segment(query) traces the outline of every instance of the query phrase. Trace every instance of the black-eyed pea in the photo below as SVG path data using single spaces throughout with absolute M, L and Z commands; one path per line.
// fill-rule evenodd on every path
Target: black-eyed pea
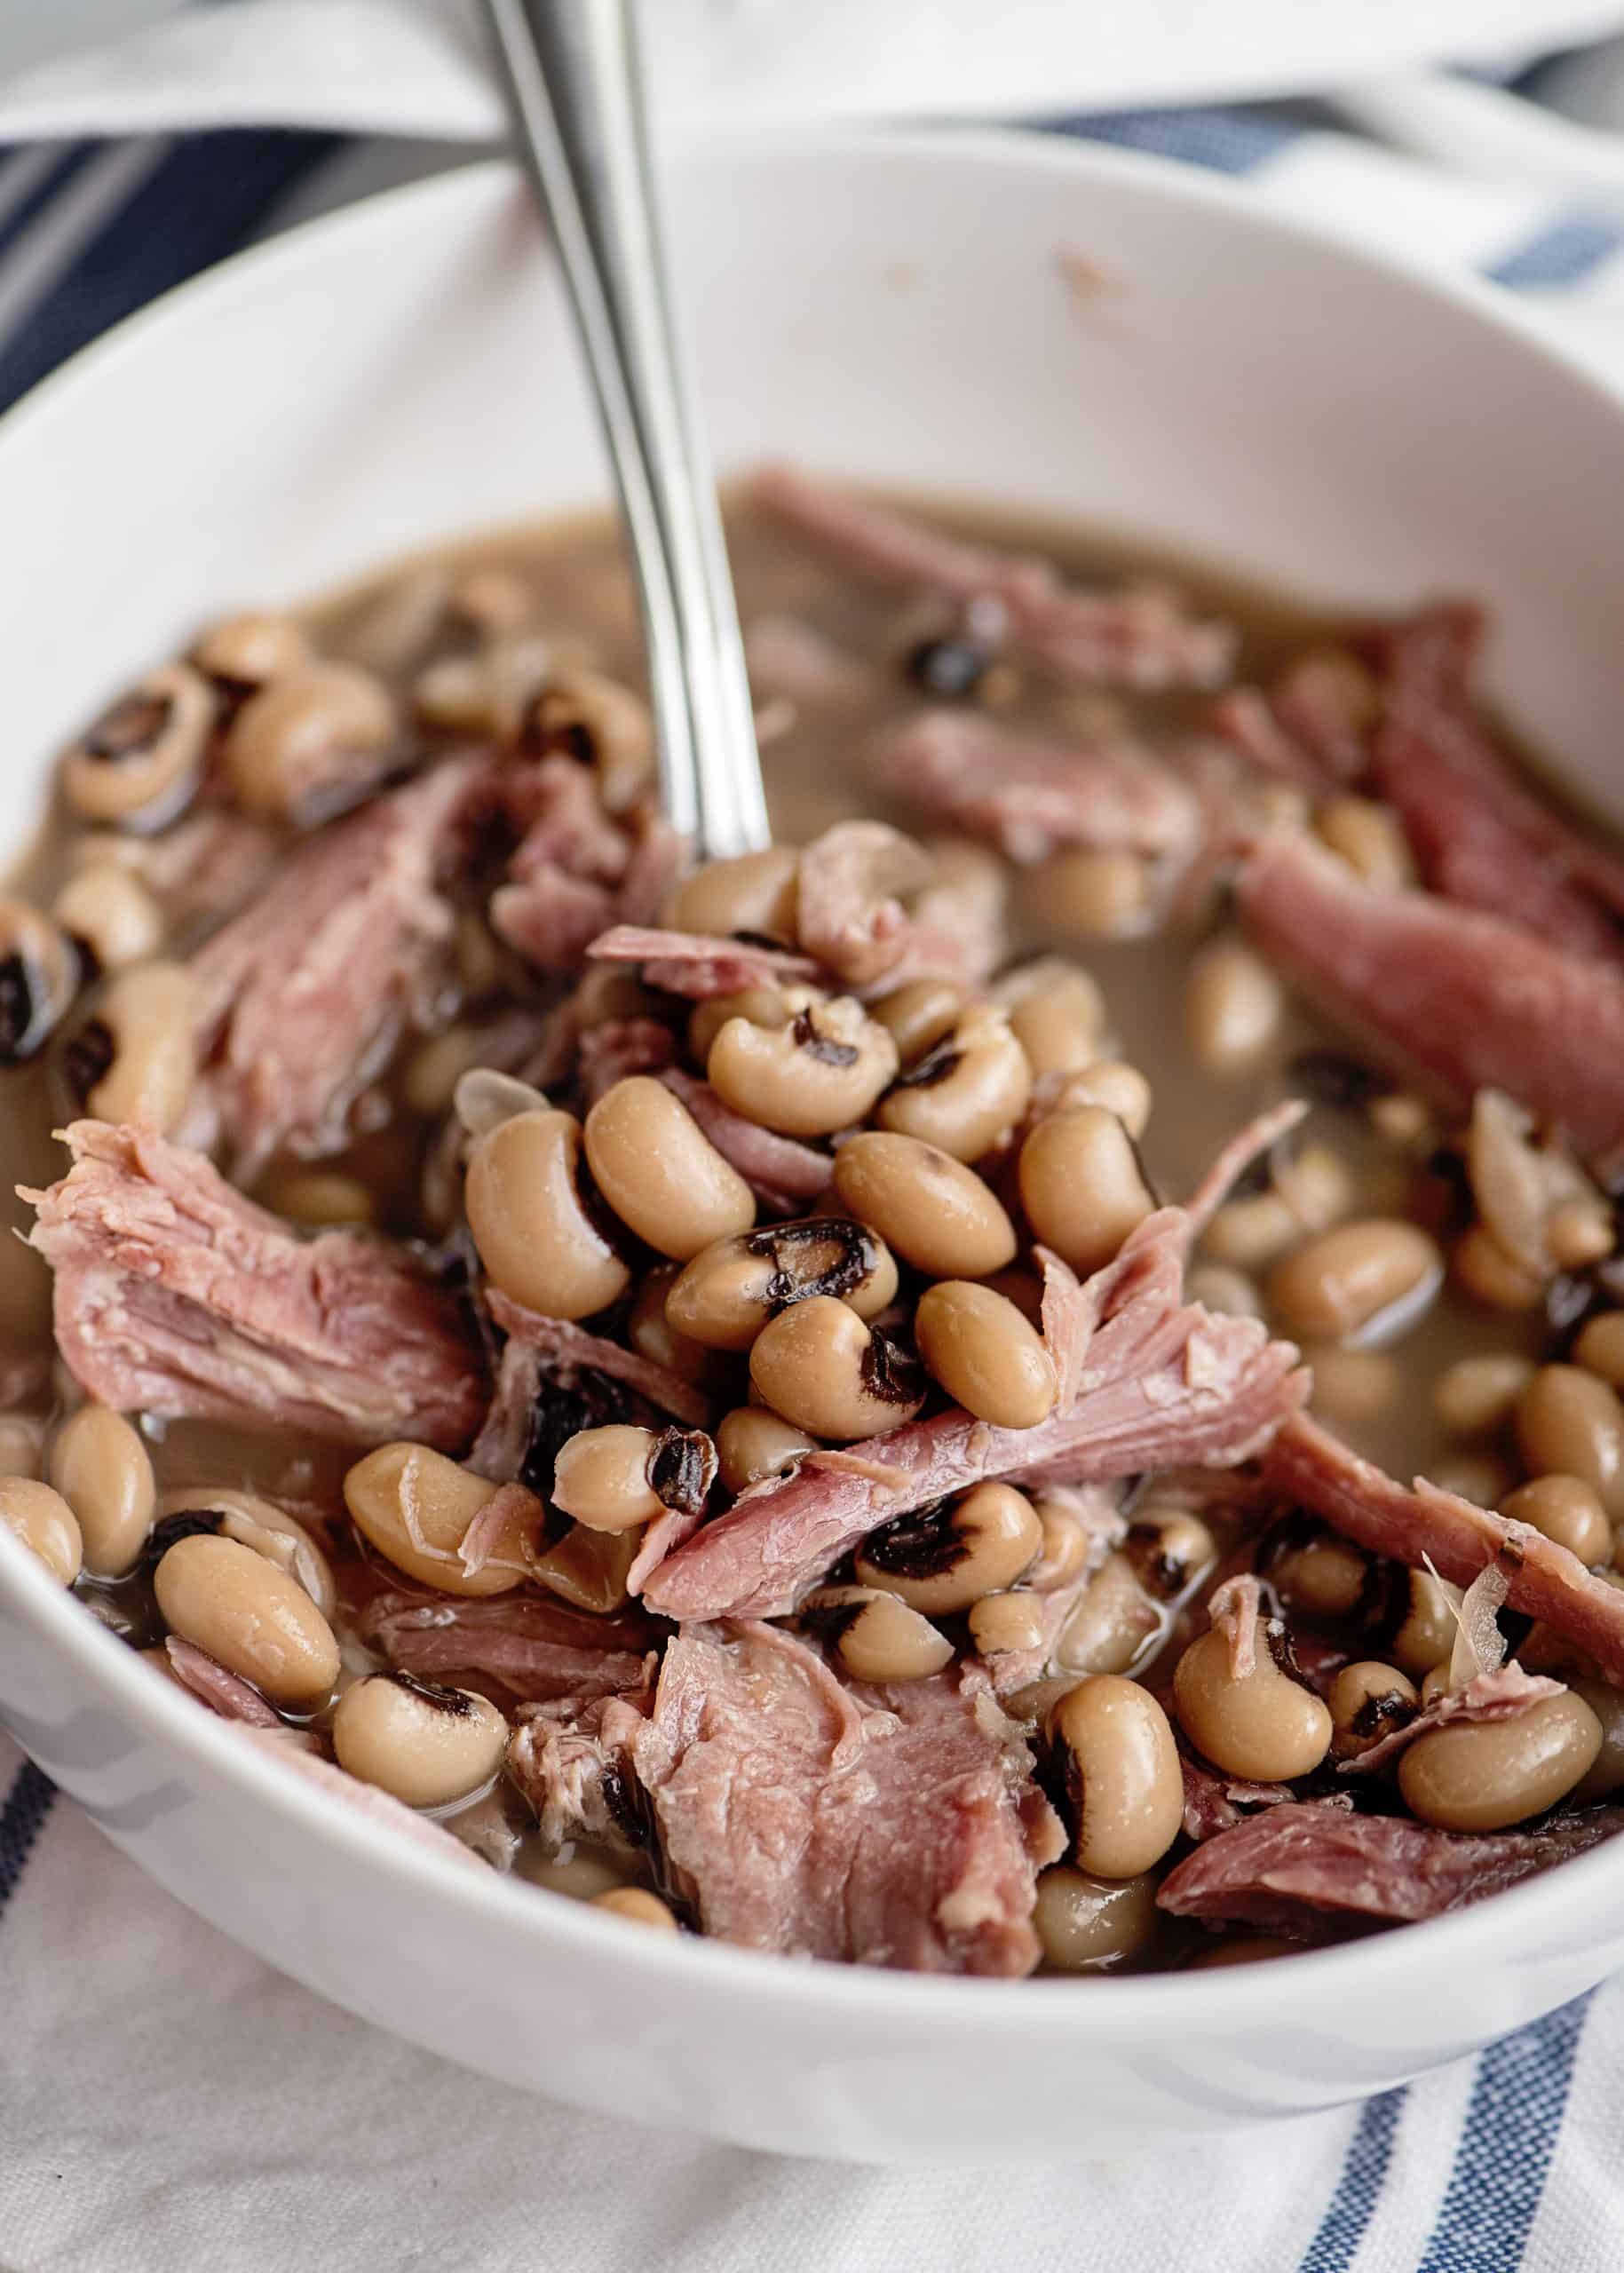
M 1501 1721 L 1461 1722 L 1430 1730 L 1409 1745 L 1399 1761 L 1398 1784 L 1406 1805 L 1421 1820 L 1445 1830 L 1472 1833 L 1501 1830 L 1544 1811 L 1573 1789 L 1595 1765 L 1603 1744 L 1603 1725 L 1584 1698 L 1567 1691 Z
M 1472 1225 L 1457 1242 L 1451 1256 L 1451 1272 L 1457 1283 L 1473 1299 L 1485 1307 L 1513 1313 L 1542 1308 L 1546 1295 L 1546 1280 L 1511 1256 L 1484 1224 Z
M 178 1540 L 159 1560 L 153 1580 L 158 1607 L 167 1628 L 256 1687 L 274 1704 L 293 1711 L 311 1711 L 327 1699 L 340 1672 L 339 1649 L 331 1628 L 302 1585 L 267 1558 L 228 1538 L 200 1534 Z
M 1041 1874 L 1032 1921 L 1042 1948 L 1044 1969 L 1059 1975 L 1102 1972 L 1138 1957 L 1153 1942 L 1161 1921 L 1156 1902 L 1157 1880 L 1148 1873 L 1126 1881 L 1098 1879 L 1069 1865 L 1057 1865 Z
M 330 1623 L 337 1612 L 337 1589 L 328 1557 L 305 1525 L 274 1501 L 237 1487 L 211 1485 L 170 1489 L 158 1499 L 152 1545 L 165 1547 L 173 1537 L 206 1527 L 211 1533 L 228 1538 L 266 1557 L 298 1582 Z
M 1040 1650 L 1048 1639 L 1049 1625 L 1041 1596 L 1022 1589 L 986 1595 L 970 1607 L 966 1621 L 978 1654 L 987 1659 L 1010 1653 L 1026 1654 Z
M 1303 1355 L 1312 1370 L 1312 1407 L 1315 1413 L 1345 1427 L 1367 1423 L 1399 1406 L 1403 1395 L 1403 1378 L 1397 1358 L 1387 1350 L 1343 1348 L 1335 1343 L 1304 1348 Z
M 855 1556 L 855 1575 L 862 1586 L 891 1593 L 928 1616 L 950 1615 L 1013 1587 L 1032 1564 L 1042 1543 L 1042 1525 L 1033 1505 L 1024 1493 L 1000 1481 L 978 1485 L 955 1500 L 907 1514 L 870 1533 Z
M 1402 1219 L 1367 1218 L 1343 1224 L 1314 1238 L 1277 1263 L 1270 1274 L 1268 1295 L 1271 1309 L 1288 1329 L 1311 1338 L 1335 1342 L 1360 1332 L 1396 1329 L 1414 1324 L 1437 1292 L 1444 1270 L 1437 1244 L 1419 1224 Z
M 1193 959 L 1186 983 L 1184 1008 L 1186 1040 L 1195 1062 L 1205 1073 L 1219 1078 L 1238 1074 L 1254 1066 L 1271 1045 L 1279 1031 L 1284 1008 L 1284 986 L 1271 967 L 1250 947 L 1236 939 L 1221 938 L 1209 942 Z
M 1097 1105 L 1042 1121 L 1027 1136 L 1019 1153 L 1018 1179 L 1021 1201 L 1035 1237 L 1085 1277 L 1113 1258 L 1128 1235 L 1155 1206 L 1131 1141 L 1119 1119 Z
M 0 899 L 0 1065 L 16 1065 L 34 1057 L 59 1024 L 75 1000 L 82 977 L 79 955 L 64 931 L 42 912 L 20 899 Z
M 1095 1063 L 1105 1023 L 1105 1005 L 1099 985 L 1088 971 L 1059 959 L 1046 959 L 1016 972 L 995 991 L 1008 1010 L 1010 1027 L 1024 1050 L 1034 1077 L 1080 1073 Z
M 1413 1569 L 1408 1574 L 1408 1600 L 1391 1644 L 1391 1660 L 1416 1681 L 1450 1657 L 1458 1628 L 1454 1608 L 1460 1599 L 1459 1589 L 1446 1590 L 1446 1585 L 1428 1571 Z
M 1253 1278 L 1235 1266 L 1216 1262 L 1199 1264 L 1189 1272 L 1186 1284 L 1189 1299 L 1216 1312 L 1239 1317 L 1261 1318 L 1264 1314 L 1263 1297 Z
M 620 1297 L 631 1274 L 586 1212 L 577 1186 L 581 1127 L 568 1113 L 544 1107 L 517 1112 L 476 1136 L 469 1153 L 464 1200 L 470 1230 L 488 1277 L 509 1297 L 542 1315 L 573 1320 L 593 1314 Z M 459 1113 L 465 1089 L 481 1076 L 472 1073 L 457 1087 Z
M 556 1506 L 594 1531 L 620 1532 L 648 1524 L 665 1511 L 648 1473 L 656 1441 L 654 1430 L 628 1424 L 612 1424 L 579 1431 L 566 1441 L 557 1455 L 551 1499 Z
M 455 1025 L 422 1043 L 407 1062 L 401 1082 L 402 1093 L 408 1108 L 426 1118 L 440 1119 L 450 1112 L 461 1078 L 480 1065 L 487 1046 L 487 1038 L 476 1026 Z
M 655 765 L 654 727 L 647 706 L 637 693 L 604 675 L 581 667 L 568 666 L 556 669 L 528 710 L 524 731 L 525 746 L 543 755 L 557 751 L 594 769 L 601 803 L 612 815 L 628 812 L 654 786 Z
M 197 640 L 190 660 L 206 677 L 227 682 L 234 689 L 257 686 L 302 667 L 312 656 L 308 635 L 295 616 L 271 611 L 247 611 L 218 621 Z
M 723 1027 L 734 1017 L 765 1028 L 777 1029 L 787 1026 L 794 1014 L 789 997 L 792 990 L 758 987 L 713 997 L 696 1003 L 688 1021 L 687 1038 L 690 1054 L 701 1066 L 707 1063 L 712 1045 Z M 804 992 L 811 1000 L 811 989 Z
M 953 1645 L 923 1616 L 896 1596 L 856 1585 L 821 1588 L 809 1598 L 802 1612 L 803 1621 L 825 1642 L 848 1674 L 856 1680 L 880 1684 L 925 1678 L 943 1669 L 953 1659 Z
M 873 1330 L 842 1301 L 820 1295 L 796 1303 L 771 1321 L 756 1338 L 749 1357 L 751 1381 L 772 1408 L 794 1425 L 820 1438 L 847 1443 L 876 1435 L 914 1417 L 924 1402 L 926 1382 L 922 1368 L 885 1335 Z
M 626 1864 L 622 1857 L 592 1852 L 573 1842 L 557 1855 L 532 1855 L 521 1847 L 514 1865 L 517 1874 L 530 1883 L 569 1899 L 591 1903 L 606 1891 L 625 1890 Z
M 1414 859 L 1401 822 L 1392 807 L 1375 800 L 1348 795 L 1329 799 L 1317 812 L 1313 828 L 1323 842 L 1372 886 L 1386 890 L 1406 889 L 1417 882 Z
M 1051 1592 L 1069 1585 L 1081 1576 L 1093 1552 L 1095 1533 L 1082 1516 L 1075 1495 L 1061 1487 L 1034 1495 L 1032 1504 L 1040 1526 L 1038 1552 L 1026 1574 L 1025 1583 L 1034 1592 Z
M 1248 1272 L 1260 1271 L 1280 1257 L 1302 1238 L 1302 1226 L 1278 1191 L 1270 1190 L 1233 1199 L 1216 1208 L 1201 1238 L 1201 1251 L 1212 1263 Z
M 1624 1691 L 1599 1679 L 1579 1679 L 1571 1683 L 1573 1693 L 1582 1700 L 1595 1715 L 1602 1731 L 1602 1741 L 1594 1762 L 1570 1794 L 1579 1805 L 1588 1805 L 1612 1797 L 1624 1785 Z
M 1327 1699 L 1334 1728 L 1332 1752 L 1338 1760 L 1356 1757 L 1414 1718 L 1421 1705 L 1415 1686 L 1398 1667 L 1376 1660 L 1359 1660 L 1341 1667 L 1333 1679 Z
M 67 1420 L 56 1432 L 50 1452 L 50 1481 L 75 1511 L 82 1536 L 84 1568 L 94 1577 L 120 1578 L 135 1566 L 150 1531 L 156 1509 L 156 1485 L 151 1460 L 139 1431 L 124 1416 L 106 1407 L 86 1404 Z
M 1129 1555 L 1116 1551 L 1107 1556 L 1091 1580 L 1063 1629 L 1054 1654 L 1057 1666 L 1069 1672 L 1126 1673 L 1162 1626 L 1161 1607 L 1146 1592 Z
M 952 1399 L 978 1419 L 1002 1428 L 1021 1430 L 1035 1427 L 1052 1412 L 1058 1393 L 1056 1367 L 1039 1334 L 1006 1297 L 970 1280 L 935 1282 L 921 1295 L 915 1315 L 915 1336 L 922 1362 Z
M 313 1229 L 372 1224 L 377 1203 L 372 1189 L 360 1178 L 339 1170 L 309 1168 L 280 1172 L 265 1182 L 257 1194 L 264 1204 L 297 1224 Z
M 794 943 L 796 937 L 798 853 L 791 847 L 775 846 L 764 851 L 709 862 L 695 870 L 677 887 L 668 905 L 667 919 L 673 929 L 724 937 L 745 931 Z
M 1251 1670 L 1239 1677 L 1232 1671 L 1230 1636 L 1215 1628 L 1191 1643 L 1180 1657 L 1174 1676 L 1174 1696 L 1179 1721 L 1192 1745 L 1213 1764 L 1229 1775 L 1264 1783 L 1283 1782 L 1308 1773 L 1324 1759 L 1333 1735 L 1332 1715 L 1325 1702 L 1277 1664 L 1267 1623 L 1259 1619 L 1256 1627 Z
M 666 1311 L 668 1298 L 680 1274 L 682 1266 L 669 1263 L 649 1271 L 640 1285 L 626 1322 L 626 1339 L 636 1353 L 682 1379 L 699 1383 L 709 1382 L 715 1370 L 713 1355 L 703 1344 L 681 1333 L 669 1320 Z
M 650 1889 L 630 1886 L 612 1887 L 590 1897 L 591 1905 L 612 1915 L 661 1932 L 675 1934 L 680 1930 L 677 1919 L 668 1905 Z
M 804 1138 L 828 1135 L 863 1121 L 899 1068 L 896 1044 L 885 1028 L 868 1017 L 853 998 L 841 997 L 799 1010 L 788 1024 L 768 1029 L 743 1018 L 731 1018 L 720 1028 L 705 1060 L 708 1080 L 725 1104 L 748 1119 L 785 1135 Z
M 526 715 L 546 680 L 551 660 L 550 644 L 532 632 L 520 630 L 493 636 L 472 653 L 440 656 L 430 661 L 414 679 L 411 691 L 414 711 L 425 725 L 448 732 L 490 738 L 503 745 L 516 741 L 522 731 Z
M 1562 1271 L 1578 1272 L 1606 1259 L 1614 1252 L 1617 1243 L 1617 1225 L 1613 1212 L 1598 1199 L 1576 1198 L 1560 1205 L 1553 1212 L 1546 1226 L 1546 1239 L 1553 1260 Z
M 784 1474 L 800 1456 L 815 1448 L 816 1439 L 763 1406 L 747 1406 L 731 1409 L 717 1424 L 716 1440 L 721 1481 L 727 1491 L 736 1495 L 758 1482 Z
M 178 815 L 197 788 L 217 709 L 216 694 L 203 676 L 186 663 L 174 663 L 153 671 L 111 707 L 63 758 L 62 786 L 67 803 L 81 818 L 128 828 L 151 829 Z
M 1516 1421 L 1518 1446 L 1525 1468 L 1534 1477 L 1554 1473 L 1576 1477 L 1592 1487 L 1611 1521 L 1624 1517 L 1624 1408 L 1612 1385 L 1580 1366 L 1551 1365 L 1540 1368 L 1518 1400 Z
M 441 1808 L 471 1795 L 490 1781 L 501 1765 L 509 1734 L 505 1717 L 489 1699 L 477 1693 L 434 1683 L 400 1671 L 370 1674 L 353 1683 L 343 1693 L 333 1716 L 331 1736 L 337 1763 L 350 1774 L 414 1808 Z
M 1272 1184 L 1303 1229 L 1313 1233 L 1327 1229 L 1351 1210 L 1356 1196 L 1355 1180 L 1346 1160 L 1328 1144 L 1310 1141 L 1279 1160 L 1273 1168 Z
M 1464 1437 L 1490 1434 L 1509 1422 L 1535 1369 L 1532 1360 L 1513 1352 L 1492 1352 L 1459 1358 L 1444 1371 L 1434 1388 L 1433 1404 L 1438 1421 L 1454 1435 Z
M 1184 1594 L 1213 1568 L 1217 1557 L 1217 1544 L 1208 1524 L 1192 1510 L 1176 1505 L 1159 1507 L 1153 1499 L 1137 1508 L 1121 1548 L 1145 1593 L 1157 1602 L 1171 1602 Z
M 381 780 L 397 737 L 396 705 L 382 681 L 353 662 L 312 661 L 270 680 L 245 701 L 226 735 L 222 755 L 226 773 L 238 804 L 251 815 L 275 820 L 302 820 L 363 793 Z
M 898 1270 L 883 1241 L 867 1225 L 845 1217 L 814 1217 L 766 1227 L 716 1241 L 687 1263 L 666 1296 L 666 1318 L 674 1329 L 712 1350 L 746 1351 L 770 1320 L 795 1303 L 824 1295 L 843 1301 L 861 1319 L 873 1318 L 890 1306 L 898 1290 Z
M 869 1014 L 888 1030 L 896 1044 L 901 1065 L 911 1065 L 951 1034 L 966 1005 L 963 990 L 947 979 L 926 978 L 904 983 L 871 1003 Z
M 1128 850 L 1078 847 L 1058 852 L 1024 879 L 1028 905 L 1036 921 L 1062 939 L 1107 939 L 1125 938 L 1148 929 L 1153 913 L 1150 872 L 1142 858 Z
M 196 1030 L 200 997 L 197 980 L 184 963 L 154 960 L 117 972 L 103 992 L 95 1016 L 71 1038 L 63 1059 L 67 1079 L 93 1117 L 114 1123 L 141 1122 L 166 1132 L 176 1126 L 185 1113 L 197 1071 Z
M 1362 1550 L 1327 1531 L 1303 1540 L 1290 1542 L 1270 1561 L 1268 1576 L 1287 1607 L 1311 1620 L 1334 1620 L 1349 1616 L 1360 1605 L 1369 1582 L 1370 1561 Z
M 940 1148 L 905 1135 L 867 1130 L 846 1140 L 836 1152 L 832 1181 L 840 1200 L 860 1220 L 872 1226 L 902 1259 L 931 1278 L 981 1279 L 1010 1264 L 1018 1244 L 1010 1216 L 988 1185 L 975 1171 Z
M 611 1614 L 623 1608 L 629 1598 L 627 1581 L 642 1533 L 636 1528 L 616 1532 L 600 1531 L 573 1522 L 557 1542 L 543 1553 L 529 1557 L 528 1576 L 576 1608 L 596 1614 Z
M 930 1144 L 966 1163 L 978 1160 L 1006 1142 L 1025 1114 L 1031 1099 L 1033 1077 L 1026 1055 L 1003 1010 L 984 1002 L 967 1009 L 947 1038 L 903 1073 L 880 1102 L 877 1117 L 882 1129 Z
M 109 862 L 80 869 L 64 883 L 52 904 L 52 916 L 57 925 L 85 951 L 95 969 L 110 973 L 154 955 L 162 941 L 164 928 L 163 915 L 155 899 L 139 876 L 124 867 Z
M 80 1574 L 83 1560 L 83 1543 L 75 1513 L 59 1492 L 38 1479 L 18 1476 L 0 1477 L 0 1525 L 10 1531 L 38 1560 L 62 1587 L 72 1586 Z
M 527 1575 L 526 1566 L 504 1556 L 492 1556 L 471 1572 L 464 1567 L 459 1553 L 472 1522 L 500 1489 L 516 1491 L 476 1476 L 426 1445 L 398 1441 L 375 1449 L 348 1469 L 344 1480 L 345 1502 L 354 1523 L 377 1551 L 408 1576 L 432 1589 L 477 1598 L 510 1590 Z
M 1500 1512 L 1514 1521 L 1526 1523 L 1577 1556 L 1587 1566 L 1604 1564 L 1612 1560 L 1613 1542 L 1612 1527 L 1599 1496 L 1591 1485 L 1576 1476 L 1552 1473 L 1536 1477 L 1499 1501 Z
M 1144 1136 L 1152 1112 L 1153 1096 L 1150 1082 L 1139 1068 L 1123 1060 L 1101 1058 L 1067 1077 L 1060 1110 L 1067 1111 L 1086 1105 L 1099 1105 L 1114 1115 L 1136 1142 Z
M 1600 1313 L 1588 1320 L 1573 1344 L 1573 1361 L 1617 1389 L 1624 1386 L 1624 1309 Z
M 1073 1826 L 1073 1859 L 1081 1870 L 1107 1879 L 1130 1879 L 1148 1870 L 1164 1856 L 1183 1827 L 1184 1788 L 1177 1747 L 1164 1708 L 1140 1683 L 1109 1674 L 1082 1680 L 1051 1708 L 1047 1725 Z
M 583 1126 L 583 1147 L 597 1187 L 617 1216 L 656 1251 L 685 1262 L 715 1241 L 745 1232 L 756 1222 L 756 1200 L 751 1188 L 705 1136 L 687 1107 L 663 1083 L 649 1075 L 632 1075 L 618 1081 L 591 1106 Z

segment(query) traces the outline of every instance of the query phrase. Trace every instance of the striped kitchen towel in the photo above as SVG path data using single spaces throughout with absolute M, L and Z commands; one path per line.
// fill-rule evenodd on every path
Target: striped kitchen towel
M 1624 2210 L 1614 2142 L 1624 2087 L 1624 1980 L 1426 2083 L 1295 2125 L 1124 2157 L 1094 2154 L 1081 2107 L 1074 2158 L 1061 2167 L 890 2172 L 784 2161 L 559 2111 L 461 2073 L 318 2002 L 184 1913 L 144 1879 L 0 1738 L 0 2265 L 10 2273 L 215 2272 L 541 2268 L 608 2273 L 654 2263 L 674 2273 L 875 2273 L 1084 2266 L 1148 2273 L 1191 2262 L 1215 2273 L 1608 2273 L 1624 2265 Z M 447 154 L 320 131 L 257 130 L 20 146 L 0 158 L 0 408 L 113 321 L 249 241 Z M 1496 278 L 1624 388 L 1624 201 L 1471 178 L 1335 129 L 1324 113 L 1271 107 L 1145 112 L 1044 123 L 1242 176 L 1264 202 L 1439 265 Z

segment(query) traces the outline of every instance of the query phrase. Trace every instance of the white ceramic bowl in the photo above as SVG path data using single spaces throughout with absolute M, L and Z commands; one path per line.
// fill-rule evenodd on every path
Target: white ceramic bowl
M 1616 724 L 1624 699 L 1616 594 L 1624 582 L 1624 414 L 1481 294 L 1447 290 L 1262 217 L 1239 195 L 1155 164 L 1041 140 L 795 140 L 704 159 L 680 177 L 676 232 L 711 428 L 725 463 L 789 453 L 817 466 L 1121 525 L 1335 603 L 1398 605 L 1440 588 L 1482 593 L 1499 612 L 1493 677 L 1517 716 L 1591 790 L 1617 799 Z M 35 1757 L 162 1886 L 265 1959 L 356 2012 L 477 2070 L 586 2104 L 778 2150 L 875 2159 L 1064 2154 L 1143 2133 L 1230 2125 L 1368 2094 L 1462 2055 L 1581 1992 L 1624 1959 L 1624 1843 L 1454 1918 L 1274 1966 L 1121 1982 L 994 1984 L 841 1970 L 637 1934 L 582 1907 L 454 1866 L 313 1790 L 140 1666 L 0 1533 L 0 1713 Z M 234 263 L 117 331 L 0 424 L 0 622 L 5 625 L 9 842 L 31 826 L 51 750 L 117 682 L 227 604 L 305 596 L 426 542 L 597 498 L 603 475 L 558 285 L 513 178 L 481 169 L 380 200 Z M 1073 254 L 1102 273 L 1091 297 L 1067 280 Z

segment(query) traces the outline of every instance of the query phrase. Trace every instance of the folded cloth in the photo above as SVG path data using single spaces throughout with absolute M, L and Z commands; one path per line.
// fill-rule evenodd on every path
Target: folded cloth
M 319 2262 L 327 2273 L 370 2273 L 405 2263 L 489 2273 L 538 2265 L 601 2273 L 655 2262 L 670 2272 L 975 2273 L 1085 2263 L 1141 2273 L 1192 2261 L 1220 2273 L 1612 2273 L 1620 2263 L 1613 2111 L 1624 2089 L 1624 1980 L 1426 2082 L 1295 2125 L 1105 2158 L 1090 2151 L 1088 2108 L 1078 2108 L 1076 2157 L 1059 2167 L 888 2172 L 786 2160 L 573 2113 L 468 2076 L 324 2005 L 194 1920 L 136 1871 L 0 1737 L 0 2264 L 16 2273 L 273 2273 Z M 181 108 L 136 110 L 123 99 L 76 116 L 67 147 L 26 147 L 0 162 L 0 405 L 120 313 L 265 231 L 444 155 L 313 130 L 181 135 Z M 1610 213 L 1567 209 L 1548 191 L 1477 182 L 1272 110 L 1121 113 L 1067 122 L 1072 131 L 1187 158 L 1241 178 L 1264 202 L 1450 269 L 1495 276 L 1624 387 L 1624 231 Z M 473 63 L 463 83 L 469 122 L 487 99 Z M 444 107 L 416 122 L 450 138 L 463 133 Z M 118 123 L 167 130 L 91 145 Z M 336 17 L 367 13 L 342 0 L 316 0 Z M 229 17 L 265 15 L 257 0 L 239 0 Z M 289 27 L 313 10 L 282 0 Z M 327 123 L 359 115 L 334 102 Z

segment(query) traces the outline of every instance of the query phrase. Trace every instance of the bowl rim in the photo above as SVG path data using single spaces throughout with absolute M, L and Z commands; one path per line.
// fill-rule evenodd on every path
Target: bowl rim
M 313 1836 L 505 1930 L 552 1937 L 563 1953 L 614 1960 L 620 1973 L 781 2001 L 808 2014 L 952 2030 L 960 2039 L 966 2025 L 1069 2036 L 1078 2017 L 1074 1982 L 934 1976 L 820 1961 L 796 1963 L 695 1936 L 627 1935 L 621 1921 L 488 1869 L 478 1874 L 239 1740 L 230 1725 L 160 1678 L 0 1530 L 0 1592 L 107 1703 Z M 672 154 L 688 169 L 819 163 L 992 170 L 1105 182 L 1170 214 L 1201 209 L 1432 304 L 1445 304 L 1624 422 L 1624 395 L 1502 293 L 1469 275 L 1441 275 L 1420 261 L 1261 205 L 1240 182 L 1152 154 L 1026 129 L 875 129 L 855 125 L 739 131 Z M 1501 1952 L 1559 1911 L 1603 1913 L 1599 1890 L 1624 1874 L 1624 1848 L 1608 1841 L 1466 1910 L 1301 1954 L 1289 1976 L 1275 1964 L 1093 1978 L 1087 2020 L 1096 2037 L 1129 2038 L 1175 2014 L 1192 2034 L 1256 2033 L 1302 2011 L 1304 1992 L 1390 1985 L 1436 1963 L 1464 1965 Z M 515 163 L 492 157 L 373 194 L 242 250 L 150 302 L 74 354 L 0 417 L 0 462 L 84 389 L 99 385 L 176 317 L 333 248 L 357 257 L 374 238 L 396 242 L 421 208 L 479 207 L 522 189 Z

